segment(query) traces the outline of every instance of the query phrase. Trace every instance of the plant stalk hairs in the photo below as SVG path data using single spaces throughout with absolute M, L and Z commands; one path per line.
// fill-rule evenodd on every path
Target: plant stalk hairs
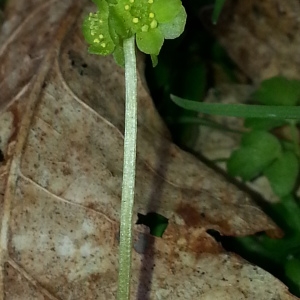
M 89 45 L 89 53 L 106 56 L 112 54 L 118 64 L 125 67 L 126 94 L 125 115 L 124 156 L 121 210 L 120 231 L 119 270 L 118 289 L 118 300 L 129 299 L 130 293 L 131 261 L 132 237 L 132 220 L 134 197 L 137 125 L 137 81 L 136 72 L 135 41 L 139 50 L 147 54 L 151 55 L 153 66 L 157 65 L 157 57 L 165 39 L 173 39 L 179 36 L 183 32 L 186 20 L 186 12 L 180 0 L 93 0 L 97 7 L 97 11 L 89 14 L 85 19 L 83 25 L 83 33 L 86 40 Z

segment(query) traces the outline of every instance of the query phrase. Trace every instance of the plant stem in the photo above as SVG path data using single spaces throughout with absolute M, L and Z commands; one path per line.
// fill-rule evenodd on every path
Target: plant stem
M 126 101 L 125 104 L 125 125 L 124 148 L 124 159 L 123 172 L 122 195 L 121 209 L 120 232 L 119 261 L 118 295 L 118 300 L 128 300 L 130 296 L 131 263 L 132 235 L 133 204 L 134 200 L 135 180 L 136 152 L 137 126 L 137 81 L 136 68 L 135 45 L 135 36 L 124 40 L 125 72 Z
M 290 131 L 292 139 L 292 140 L 294 146 L 294 150 L 295 154 L 299 157 L 300 155 L 299 138 L 298 130 L 297 125 L 297 124 L 296 120 L 289 120 L 290 122 Z

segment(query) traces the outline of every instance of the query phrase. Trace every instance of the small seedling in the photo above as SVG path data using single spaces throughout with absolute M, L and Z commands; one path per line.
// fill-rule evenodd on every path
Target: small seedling
M 124 157 L 122 195 L 120 229 L 119 273 L 118 286 L 118 299 L 129 299 L 130 291 L 131 263 L 132 235 L 132 221 L 134 197 L 137 124 L 137 87 L 135 46 L 135 42 L 140 51 L 150 55 L 154 67 L 157 63 L 157 57 L 165 39 L 173 39 L 179 36 L 183 32 L 186 20 L 186 14 L 180 0 L 93 0 L 97 7 L 97 11 L 88 15 L 84 21 L 83 26 L 83 34 L 89 46 L 89 53 L 106 56 L 112 54 L 118 64 L 125 67 L 125 85 L 126 89 L 125 116 Z
M 231 239 L 230 244 L 235 243 L 239 253 L 244 252 L 244 256 L 255 263 L 259 262 L 261 266 L 271 271 L 275 268 L 278 272 L 277 276 L 288 284 L 290 288 L 296 295 L 300 295 L 299 271 L 300 261 L 299 249 L 300 231 L 300 211 L 299 200 L 296 195 L 297 183 L 299 184 L 300 147 L 299 138 L 300 110 L 300 80 L 290 80 L 284 77 L 278 76 L 263 81 L 260 86 L 251 96 L 250 102 L 257 104 L 222 104 L 198 102 L 187 100 L 172 96 L 173 101 L 184 108 L 204 113 L 240 117 L 245 117 L 245 125 L 250 131 L 242 134 L 240 147 L 234 151 L 227 161 L 227 170 L 230 175 L 239 177 L 244 181 L 250 181 L 263 175 L 267 178 L 273 191 L 279 197 L 279 202 L 271 205 L 268 209 L 269 214 L 284 231 L 286 235 L 281 239 L 274 239 L 264 234 L 253 236 Z M 275 135 L 281 129 L 285 129 L 285 136 Z

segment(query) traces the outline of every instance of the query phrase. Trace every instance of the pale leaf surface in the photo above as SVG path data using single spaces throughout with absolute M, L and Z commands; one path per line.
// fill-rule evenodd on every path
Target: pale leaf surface
M 0 299 L 10 300 L 21 299 L 115 299 L 117 286 L 118 246 L 121 189 L 124 110 L 124 73 L 109 57 L 103 58 L 89 55 L 80 30 L 83 17 L 91 8 L 88 1 L 16 1 L 10 1 L 0 41 L 1 82 L 0 145 L 5 159 L 0 168 L 1 223 L 0 250 Z M 151 99 L 140 78 L 139 83 L 139 128 L 136 203 L 134 209 L 135 216 L 152 211 L 162 214 L 170 220 L 163 238 L 153 238 L 142 225 L 134 225 L 133 271 L 131 299 L 294 299 L 280 281 L 261 269 L 224 250 L 205 230 L 214 229 L 225 235 L 246 235 L 265 230 L 280 232 L 246 193 L 239 190 L 194 157 L 172 144 L 167 130 L 156 112 Z

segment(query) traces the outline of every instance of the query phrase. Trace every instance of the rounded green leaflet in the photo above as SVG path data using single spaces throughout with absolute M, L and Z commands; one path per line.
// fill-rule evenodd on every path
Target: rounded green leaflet
M 155 14 L 155 17 L 159 23 L 164 23 L 169 22 L 176 17 L 176 16 L 179 12 L 182 5 L 180 0 L 148 0 L 149 3 L 153 3 L 152 6 L 153 13 Z
M 245 181 L 251 180 L 259 175 L 267 165 L 271 163 L 274 158 L 270 159 L 265 153 L 260 153 L 255 149 L 248 147 L 246 148 L 241 148 L 233 152 L 231 156 L 227 162 L 227 167 L 228 173 L 232 176 L 239 176 Z
M 243 135 L 242 140 L 241 142 L 242 146 L 248 146 L 257 148 L 266 149 L 270 152 L 276 151 L 276 155 L 280 154 L 279 150 L 281 147 L 279 142 L 277 138 L 273 135 L 272 134 L 262 130 L 254 130 L 250 132 Z M 271 153 L 269 154 L 272 155 Z
M 107 2 L 104 0 L 97 0 L 96 3 L 99 9 L 99 11 L 95 13 L 90 13 L 85 19 L 83 23 L 83 27 L 82 28 L 84 36 L 89 45 L 89 52 L 94 54 L 103 55 L 107 55 L 112 53 L 115 47 L 115 45 L 110 35 L 109 28 L 108 20 L 109 12 L 109 8 Z
M 293 80 L 280 76 L 276 76 L 263 81 L 258 89 L 251 97 L 256 101 L 262 104 L 267 105 L 276 105 L 291 106 L 299 104 L 300 100 L 300 80 Z
M 164 38 L 162 33 L 157 28 L 147 32 L 145 32 L 141 31 L 136 34 L 136 40 L 138 48 L 143 52 L 147 54 L 151 54 L 158 55 L 163 44 Z
M 250 180 L 261 174 L 262 171 L 273 162 L 276 158 L 280 156 L 282 150 L 281 145 L 277 138 L 271 134 L 267 132 L 263 131 L 253 131 L 248 133 L 243 136 L 241 144 L 242 144 L 241 148 L 233 152 L 231 156 L 227 162 L 227 168 L 230 175 L 235 176 L 240 176 L 244 181 Z
M 264 174 L 268 179 L 271 185 L 274 192 L 280 197 L 286 196 L 292 192 L 295 186 L 296 182 L 299 172 L 299 162 L 297 157 L 294 152 L 288 151 L 284 151 L 282 155 L 275 160 L 271 165 L 264 170 Z
M 162 33 L 163 34 L 165 39 L 174 39 L 178 37 L 183 33 L 186 21 L 186 16 L 187 18 L 186 12 L 183 6 L 181 6 L 181 7 L 178 14 L 176 15 L 174 19 L 167 23 L 163 23 L 159 24 L 159 28 Z

